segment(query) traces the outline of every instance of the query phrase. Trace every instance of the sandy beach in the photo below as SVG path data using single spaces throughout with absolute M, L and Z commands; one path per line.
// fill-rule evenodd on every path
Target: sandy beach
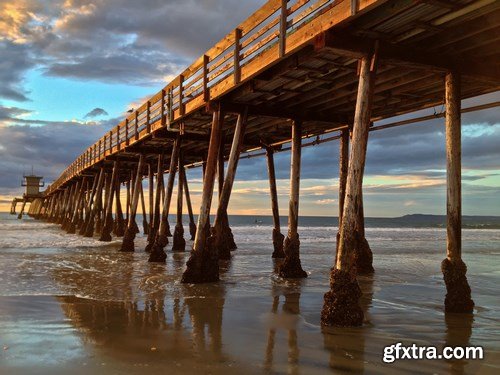
M 12 374 L 117 373 L 238 373 L 317 374 L 340 373 L 414 373 L 493 374 L 500 370 L 499 304 L 498 299 L 500 230 L 464 230 L 464 254 L 476 306 L 474 315 L 445 315 L 443 311 L 444 287 L 439 266 L 444 254 L 445 230 L 430 228 L 367 228 L 367 236 L 373 249 L 376 273 L 371 277 L 359 277 L 365 320 L 362 328 L 321 330 L 320 319 L 323 293 L 327 290 L 335 227 L 302 227 L 302 262 L 310 277 L 301 281 L 286 281 L 273 274 L 272 246 L 269 242 L 270 228 L 252 223 L 232 227 L 239 246 L 231 261 L 223 264 L 220 284 L 185 285 L 178 283 L 188 254 L 168 254 L 166 265 L 148 264 L 146 254 L 141 251 L 130 254 L 118 254 L 119 242 L 104 245 L 93 239 L 74 238 L 61 232 L 57 226 L 30 220 L 17 221 L 2 215 L 0 251 L 0 340 L 3 347 L 0 372 Z M 417 361 L 403 360 L 388 364 L 382 362 L 383 347 L 396 343 L 442 346 L 482 345 L 486 359 L 462 361 Z M 23 237 L 19 247 L 10 245 Z M 138 249 L 146 243 L 139 238 Z

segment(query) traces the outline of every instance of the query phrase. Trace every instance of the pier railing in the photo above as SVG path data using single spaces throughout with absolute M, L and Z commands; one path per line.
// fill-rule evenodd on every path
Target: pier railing
M 50 194 L 76 175 L 108 156 L 119 152 L 126 147 L 135 143 L 161 127 L 169 128 L 183 117 L 203 107 L 208 101 L 216 99 L 301 47 L 311 41 L 319 34 L 380 0 L 270 0 L 199 58 L 172 81 L 91 146 L 63 171 L 59 178 L 53 182 L 45 193 Z

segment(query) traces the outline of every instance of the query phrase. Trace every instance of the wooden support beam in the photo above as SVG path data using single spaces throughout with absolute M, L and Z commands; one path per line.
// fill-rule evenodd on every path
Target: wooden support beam
M 341 136 L 339 144 L 339 210 L 338 215 L 339 223 L 338 225 L 340 233 L 340 228 L 342 225 L 342 221 L 343 211 L 345 199 L 347 179 L 348 170 L 349 148 L 349 130 L 344 128 L 341 132 Z
M 442 262 L 441 266 L 447 290 L 445 301 L 445 311 L 457 313 L 473 313 L 474 303 L 471 297 L 471 290 L 466 277 L 467 268 L 462 259 L 461 248 L 461 232 L 462 228 L 461 219 L 461 105 L 461 86 L 460 75 L 455 72 L 450 72 L 446 75 L 445 86 L 446 116 L 445 121 L 447 173 L 447 258 Z
M 115 193 L 116 209 L 115 224 L 114 222 L 113 233 L 118 237 L 123 237 L 125 230 L 125 221 L 123 215 L 121 200 L 121 195 L 120 191 L 121 189 L 121 185 L 119 176 L 119 172 L 117 172 L 115 184 Z
M 127 179 L 125 183 L 126 191 L 126 200 L 125 217 L 125 221 L 128 223 L 130 211 L 131 194 L 130 179 Z
M 105 213 L 103 228 L 101 232 L 100 241 L 108 242 L 112 240 L 111 233 L 113 229 L 113 214 L 112 216 L 113 198 L 117 186 L 116 182 L 119 174 L 119 162 L 115 160 L 113 167 L 112 173 L 109 177 L 109 190 L 107 193 Z
M 149 226 L 147 218 L 147 213 L 146 209 L 144 193 L 144 189 L 141 181 L 140 188 L 140 198 L 142 211 L 143 221 L 143 232 L 146 236 L 149 232 Z
M 357 272 L 356 268 L 359 255 L 360 236 L 358 232 L 359 206 L 361 198 L 363 178 L 369 130 L 377 64 L 377 55 L 362 57 L 360 65 L 360 72 L 354 122 L 352 136 L 352 143 L 349 160 L 345 199 L 342 218 L 342 222 L 335 266 L 330 273 L 330 290 L 325 294 L 321 320 L 321 324 L 329 326 L 362 326 L 364 316 L 358 300 L 361 295 L 360 289 L 356 279 Z M 352 294 L 352 298 L 346 297 Z
M 152 230 L 154 217 L 154 177 L 153 164 L 149 162 L 148 167 L 148 193 L 149 215 L 149 228 L 147 234 L 149 238 L 149 235 L 150 231 Z
M 75 203 L 73 211 L 67 231 L 68 234 L 76 234 L 76 227 L 78 223 L 78 214 L 80 210 L 82 210 L 85 203 L 85 190 L 87 187 L 87 177 L 83 177 L 82 181 L 80 185 L 80 189 L 78 191 L 78 195 L 76 196 Z
M 151 253 L 149 258 L 149 262 L 165 262 L 166 256 L 164 249 L 168 242 L 169 227 L 168 218 L 171 200 L 179 156 L 181 144 L 181 137 L 179 136 L 174 142 L 170 159 L 169 175 L 168 177 L 165 195 L 159 227 L 154 244 L 151 248 Z
M 63 223 L 64 215 L 66 211 L 70 196 L 71 188 L 66 188 L 63 193 L 61 204 L 58 214 L 58 215 L 55 222 L 58 224 L 62 224 Z
M 326 32 L 320 35 L 316 38 L 315 45 L 316 50 L 326 49 L 338 55 L 353 58 L 360 58 L 370 55 L 376 42 L 379 44 L 379 52 L 380 58 L 384 63 L 394 65 L 405 66 L 414 69 L 423 69 L 427 71 L 432 71 L 444 73 L 448 71 L 455 71 L 459 72 L 463 75 L 474 77 L 489 83 L 493 82 L 500 83 L 500 63 L 496 61 L 491 61 L 475 60 L 464 56 L 458 60 L 455 56 L 449 56 L 437 54 L 429 54 L 427 51 L 415 46 L 405 46 L 379 41 L 365 37 L 360 37 L 344 32 L 339 32 Z
M 104 199 L 102 203 L 100 218 L 99 230 L 96 231 L 101 235 L 100 238 L 102 238 L 104 228 L 106 224 L 107 216 L 108 201 L 111 199 L 112 202 L 112 192 L 113 184 L 112 175 L 112 171 L 107 171 L 105 176 L 104 193 Z
M 130 215 L 128 219 L 128 223 L 123 239 L 122 245 L 120 251 L 123 252 L 134 252 L 134 241 L 136 234 L 135 220 L 139 201 L 142 182 L 142 170 L 144 162 L 144 156 L 141 154 L 139 157 L 139 162 L 136 169 L 136 174 L 133 183 L 134 183 L 130 211 Z
M 219 107 L 213 114 L 213 118 L 205 175 L 203 181 L 203 190 L 200 211 L 198 218 L 197 229 L 192 252 L 181 281 L 184 283 L 196 283 L 213 282 L 219 280 L 219 273 L 218 256 L 212 252 L 206 245 L 207 233 L 206 229 L 208 223 L 215 180 L 218 154 L 221 140 L 221 132 L 223 124 L 224 116 Z
M 349 147 L 349 140 L 350 138 L 349 129 L 342 129 L 341 133 L 339 145 L 339 200 L 338 223 L 338 228 L 336 245 L 337 251 L 339 246 L 340 238 L 340 229 L 342 225 L 342 221 L 343 213 L 346 191 L 347 177 L 348 171 Z
M 300 244 L 298 231 L 300 184 L 301 150 L 302 124 L 299 120 L 292 120 L 292 139 L 291 160 L 290 183 L 289 220 L 288 218 L 288 232 L 284 242 L 284 248 L 285 258 L 283 263 L 279 266 L 278 271 L 279 275 L 284 278 L 303 278 L 307 277 L 307 273 L 302 269 L 299 252 Z
M 271 202 L 273 218 L 273 223 L 274 225 L 272 234 L 273 248 L 272 258 L 284 258 L 285 256 L 283 249 L 284 236 L 281 232 L 277 189 L 276 180 L 274 160 L 274 150 L 270 147 L 266 147 L 267 166 L 269 179 L 270 191 Z
M 267 107 L 263 105 L 255 106 L 257 105 L 249 105 L 242 103 L 223 102 L 224 110 L 228 113 L 242 113 L 247 110 L 248 116 L 261 116 L 273 118 L 279 118 L 284 120 L 291 119 L 296 119 L 302 122 L 317 122 L 333 124 L 345 124 L 353 121 L 352 117 L 341 114 L 332 114 L 324 115 L 316 111 L 314 113 L 303 110 L 298 111 L 298 110 L 278 108 L 274 107 L 274 108 Z
M 188 184 L 186 173 L 186 168 L 184 165 L 181 171 L 183 175 L 184 189 L 186 200 L 186 204 L 188 209 L 189 219 L 189 224 L 191 240 L 195 240 L 196 230 L 196 225 L 194 220 L 194 216 L 192 206 L 190 194 Z
M 231 258 L 230 251 L 236 248 L 231 230 L 229 224 L 227 210 L 235 178 L 238 163 L 243 144 L 247 122 L 247 114 L 245 112 L 238 115 L 236 126 L 234 132 L 231 150 L 230 152 L 227 170 L 227 177 L 223 177 L 224 164 L 223 161 L 223 147 L 219 149 L 219 185 L 222 179 L 222 187 L 219 186 L 219 201 L 215 220 L 211 236 L 209 240 L 209 246 L 213 247 L 210 251 L 218 254 L 218 258 L 226 260 Z
M 87 194 L 85 208 L 83 211 L 83 220 L 81 223 L 78 234 L 80 235 L 84 235 L 85 231 L 90 219 L 92 207 L 92 205 L 96 190 L 99 177 L 100 171 L 93 175 L 93 180 L 91 188 L 87 190 Z
M 94 231 L 95 217 L 98 211 L 99 206 L 98 205 L 99 195 L 101 194 L 104 181 L 104 177 L 105 171 L 104 167 L 101 167 L 95 188 L 91 193 L 91 197 L 88 208 L 89 208 L 87 217 L 85 223 L 83 227 L 83 237 L 93 237 Z
M 177 201 L 176 224 L 173 237 L 172 251 L 179 252 L 185 251 L 186 242 L 184 238 L 184 232 L 182 215 L 183 211 L 183 197 L 184 177 L 184 173 L 182 172 L 184 168 L 183 163 L 182 153 L 180 151 L 179 154 L 178 166 L 179 170 L 177 186 Z
M 65 229 L 67 225 L 65 225 L 66 221 L 66 218 L 69 211 L 73 192 L 74 190 L 74 184 L 70 184 L 66 189 L 65 192 L 65 196 L 63 206 L 58 219 L 58 224 L 62 224 L 61 229 L 65 230 Z
M 27 202 L 26 199 L 23 199 L 21 209 L 18 215 L 18 219 L 22 219 L 23 216 L 26 203 Z
M 108 173 L 105 170 L 103 177 L 102 185 L 100 187 L 96 194 L 95 201 L 94 229 L 94 233 L 100 234 L 102 229 L 103 219 L 102 220 L 103 204 L 103 194 L 105 186 L 106 178 Z
M 147 239 L 148 243 L 145 249 L 146 252 L 151 252 L 151 249 L 155 241 L 157 233 L 159 228 L 160 222 L 160 207 L 162 200 L 162 194 L 164 182 L 163 179 L 163 154 L 158 154 L 157 164 L 156 183 L 156 191 L 154 207 L 154 213 L 153 218 L 151 222 L 151 229 L 148 235 Z
M 219 149 L 218 153 L 217 166 L 217 175 L 218 189 L 218 193 L 219 199 L 220 199 L 222 192 L 224 182 L 225 170 L 224 152 L 225 150 L 225 140 L 226 136 L 225 132 L 222 132 L 221 140 Z

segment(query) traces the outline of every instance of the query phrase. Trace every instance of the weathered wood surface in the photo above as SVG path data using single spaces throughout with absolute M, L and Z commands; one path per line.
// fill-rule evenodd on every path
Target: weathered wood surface
M 203 188 L 200 211 L 198 218 L 196 234 L 190 258 L 187 263 L 187 267 L 182 277 L 182 283 L 205 282 L 219 281 L 219 274 L 218 257 L 206 243 L 208 231 L 207 230 L 214 187 L 217 167 L 218 156 L 221 140 L 224 116 L 219 107 L 213 114 L 213 118 L 206 167 L 203 180 Z
M 212 244 L 220 259 L 230 259 L 230 251 L 234 249 L 235 245 L 229 223 L 227 211 L 234 182 L 238 163 L 244 139 L 246 126 L 247 112 L 238 115 L 228 162 L 227 171 L 227 176 L 223 178 L 224 165 L 222 156 L 223 151 L 220 147 L 219 154 L 218 172 L 219 176 L 219 200 L 212 234 L 213 240 Z M 222 178 L 222 187 L 220 183 Z
M 284 242 L 284 252 L 285 258 L 283 262 L 278 268 L 278 272 L 281 277 L 288 278 L 303 278 L 307 277 L 307 273 L 302 268 L 300 258 L 300 243 L 298 231 L 299 209 L 300 186 L 301 154 L 302 124 L 298 119 L 292 122 L 292 143 L 291 156 L 290 179 L 290 196 L 289 205 L 288 232 Z
M 461 232 L 462 228 L 461 219 L 461 122 L 460 110 L 461 104 L 460 98 L 461 84 L 461 76 L 455 72 L 450 72 L 446 75 L 445 84 L 446 116 L 445 121 L 447 180 L 447 256 L 443 261 L 441 266 L 447 290 L 445 301 L 445 312 L 473 313 L 474 303 L 471 297 L 471 290 L 466 276 L 467 268 L 461 257 Z
M 266 147 L 267 165 L 270 190 L 271 204 L 273 220 L 273 231 L 272 235 L 273 245 L 273 249 L 272 258 L 284 258 L 285 255 L 283 250 L 283 246 L 284 236 L 281 232 L 281 228 L 279 212 L 279 208 L 275 169 L 274 160 L 274 150 L 270 147 Z
M 364 238 L 359 232 L 359 224 L 362 199 L 362 188 L 370 122 L 377 65 L 377 56 L 375 54 L 361 59 L 356 107 L 353 126 L 351 148 L 349 155 L 345 200 L 343 207 L 342 222 L 334 267 L 330 275 L 330 290 L 325 294 L 321 320 L 322 324 L 329 326 L 360 326 L 363 322 L 364 315 L 358 301 L 361 293 L 357 280 L 357 263 L 360 252 L 360 245 Z

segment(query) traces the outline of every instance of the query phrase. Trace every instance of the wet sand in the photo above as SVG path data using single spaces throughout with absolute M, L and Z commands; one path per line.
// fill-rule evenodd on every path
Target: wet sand
M 234 227 L 233 232 L 240 245 L 231 262 L 223 263 L 221 283 L 202 285 L 183 285 L 178 283 L 188 254 L 168 254 L 167 265 L 146 264 L 146 253 L 117 254 L 118 242 L 103 247 L 80 244 L 73 248 L 56 247 L 43 249 L 30 246 L 23 249 L 4 248 L 1 252 L 0 343 L 3 347 L 0 364 L 0 373 L 10 374 L 125 373 L 173 373 L 252 374 L 257 373 L 300 374 L 359 373 L 391 374 L 416 373 L 495 374 L 500 372 L 499 296 L 499 234 L 464 233 L 464 238 L 470 281 L 476 306 L 474 315 L 445 315 L 443 311 L 444 285 L 439 267 L 443 252 L 430 249 L 429 240 L 434 234 L 441 239 L 442 233 L 429 232 L 407 233 L 405 237 L 416 236 L 409 242 L 394 243 L 393 232 L 367 231 L 374 253 L 376 274 L 372 277 L 360 277 L 366 321 L 362 328 L 322 330 L 319 323 L 323 294 L 327 289 L 329 267 L 332 257 L 331 242 L 320 241 L 308 246 L 306 238 L 318 238 L 313 229 L 303 236 L 303 266 L 310 276 L 304 281 L 285 281 L 273 274 L 272 243 L 259 243 L 260 236 L 248 234 L 254 229 Z M 482 345 L 485 351 L 485 360 L 443 361 L 397 361 L 390 365 L 382 362 L 383 347 L 397 342 L 409 345 Z M 440 249 L 443 245 L 442 240 L 435 240 Z M 411 248 L 404 248 L 404 243 L 411 243 Z

